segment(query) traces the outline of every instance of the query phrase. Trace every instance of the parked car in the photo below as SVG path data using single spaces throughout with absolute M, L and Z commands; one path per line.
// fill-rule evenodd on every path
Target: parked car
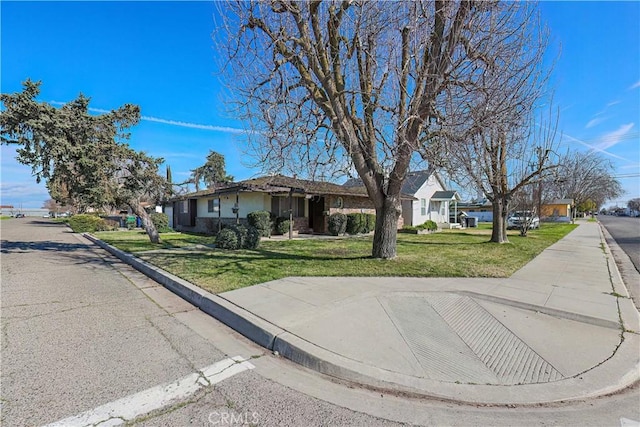
M 19 213 L 15 215 L 15 218 L 25 218 L 25 214 L 21 213 Z
M 526 224 L 528 224 L 528 229 L 538 229 L 540 226 L 540 221 L 538 216 L 533 215 L 531 211 L 515 211 L 508 217 L 507 222 L 507 229 L 520 229 Z
M 50 218 L 50 214 L 45 214 L 41 217 L 46 218 Z

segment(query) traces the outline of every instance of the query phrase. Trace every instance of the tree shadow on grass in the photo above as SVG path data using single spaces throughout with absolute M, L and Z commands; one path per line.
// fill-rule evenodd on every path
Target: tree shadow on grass
M 229 251 L 213 249 L 211 250 L 196 252 L 183 252 L 172 254 L 158 254 L 168 258 L 197 259 L 205 259 L 209 257 L 214 257 L 219 260 L 226 260 L 230 262 L 234 260 L 245 262 L 273 260 L 294 260 L 317 261 L 330 261 L 370 259 L 373 257 L 361 255 L 345 256 L 341 254 L 334 256 L 310 255 L 306 255 L 286 253 L 262 249 Z M 151 256 L 154 254 L 141 254 L 140 255 Z
M 431 246 L 458 246 L 479 245 L 494 244 L 488 240 L 479 241 L 471 242 L 463 242 L 441 241 L 428 241 L 406 241 L 398 242 L 398 246 L 408 245 Z

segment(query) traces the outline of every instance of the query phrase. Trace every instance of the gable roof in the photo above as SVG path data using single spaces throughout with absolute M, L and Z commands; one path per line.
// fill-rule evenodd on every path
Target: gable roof
M 240 192 L 252 192 L 250 191 L 269 193 L 287 193 L 291 192 L 301 194 L 364 197 L 369 198 L 368 194 L 364 186 L 347 186 L 321 181 L 314 181 L 301 179 L 279 175 L 265 176 L 222 185 L 215 188 L 200 191 L 177 196 L 171 200 L 183 200 L 189 198 L 195 198 Z M 400 198 L 414 200 L 412 196 L 402 194 Z
M 455 191 L 437 191 L 432 195 L 431 200 L 441 201 L 458 200 L 460 199 L 460 198 L 457 192 Z
M 284 189 L 287 193 L 290 189 L 296 192 L 311 194 L 326 194 L 348 196 L 352 196 L 369 197 L 364 186 L 347 187 L 329 182 L 305 180 L 281 175 L 275 175 L 271 176 L 265 176 L 242 181 L 236 184 L 256 189 L 271 189 L 271 191 L 279 189 Z
M 574 202 L 573 199 L 556 199 L 546 204 L 553 205 L 573 205 Z
M 436 178 L 442 187 L 442 188 L 446 188 L 439 176 L 433 169 L 427 169 L 418 171 L 408 172 L 402 187 L 401 189 L 401 193 L 413 196 L 428 180 L 432 174 Z M 358 178 L 351 178 L 344 183 L 343 186 L 348 187 L 356 187 L 363 186 L 362 180 Z

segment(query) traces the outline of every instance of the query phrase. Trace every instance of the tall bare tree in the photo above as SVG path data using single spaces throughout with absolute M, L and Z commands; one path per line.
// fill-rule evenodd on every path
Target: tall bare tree
M 550 194 L 559 198 L 572 198 L 576 206 L 583 205 L 590 200 L 595 205 L 594 210 L 598 209 L 608 200 L 614 199 L 624 194 L 621 183 L 616 179 L 613 164 L 600 153 L 593 151 L 582 152 L 575 151 L 567 153 L 561 160 L 559 168 L 553 179 L 546 186 Z
M 484 70 L 505 68 L 513 58 L 513 34 L 526 31 L 535 6 L 525 2 L 437 1 L 312 1 L 306 2 L 273 0 L 226 3 L 220 14 L 224 20 L 215 39 L 222 40 L 219 52 L 226 52 L 229 80 L 240 114 L 253 125 L 250 145 L 266 169 L 306 171 L 312 176 L 325 168 L 346 166 L 356 170 L 376 208 L 376 225 L 372 253 L 374 258 L 392 258 L 396 256 L 397 221 L 401 213 L 400 192 L 412 160 L 427 147 L 439 130 L 435 122 L 444 118 L 439 104 L 446 92 L 458 88 L 472 92 L 482 89 Z M 457 114 L 468 115 L 461 104 Z
M 551 69 L 544 60 L 548 37 L 547 32 L 541 25 L 538 16 L 531 10 L 525 21 L 509 33 L 500 32 L 501 21 L 497 16 L 486 23 L 488 32 L 502 34 L 504 38 L 495 50 L 499 54 L 483 58 L 484 67 L 478 68 L 472 63 L 469 71 L 479 78 L 470 84 L 452 86 L 438 104 L 442 122 L 438 137 L 426 147 L 422 156 L 444 167 L 453 180 L 466 187 L 482 191 L 493 206 L 493 224 L 491 242 L 507 243 L 506 224 L 510 201 L 515 195 L 534 194 L 535 185 L 546 179 L 557 166 L 556 116 L 550 106 L 551 100 L 546 88 Z

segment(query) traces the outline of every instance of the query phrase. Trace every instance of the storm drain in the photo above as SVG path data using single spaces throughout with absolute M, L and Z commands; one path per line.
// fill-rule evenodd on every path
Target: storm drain
M 389 315 L 423 369 L 426 378 L 444 381 L 484 384 L 523 384 L 556 381 L 564 376 L 469 296 L 441 293 L 435 293 L 426 297 L 403 297 L 397 296 L 386 298 L 381 302 L 386 308 Z

